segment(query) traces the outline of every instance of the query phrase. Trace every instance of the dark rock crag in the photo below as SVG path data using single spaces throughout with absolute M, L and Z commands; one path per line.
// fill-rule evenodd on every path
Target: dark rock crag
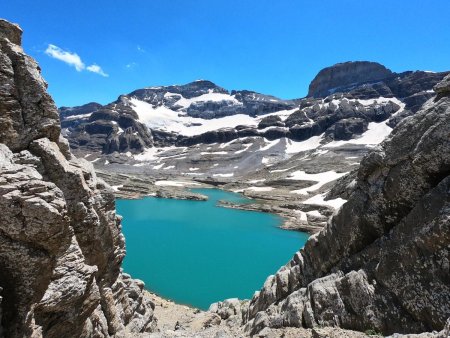
M 450 277 L 450 74 L 435 87 L 436 97 L 428 101 L 417 114 L 402 121 L 379 148 L 365 156 L 357 173 L 356 185 L 349 199 L 321 232 L 309 239 L 303 249 L 296 253 L 292 260 L 275 274 L 267 279 L 262 289 L 255 294 L 243 316 L 248 333 L 255 334 L 265 328 L 338 326 L 343 328 L 364 331 L 370 329 L 386 334 L 399 333 L 413 333 L 442 330 L 447 320 L 447 328 L 435 337 L 445 337 L 450 327 Z
M 53 101 L 46 91 L 46 84 L 35 61 L 24 53 L 21 47 L 21 28 L 4 20 L 0 20 L 0 263 L 0 311 L 1 317 L 0 336 L 11 337 L 123 337 L 130 333 L 147 332 L 154 328 L 153 305 L 143 294 L 143 283 L 121 272 L 121 264 L 125 254 L 124 238 L 122 234 L 120 217 L 116 215 L 114 197 L 111 189 L 97 176 L 89 163 L 72 155 L 67 142 L 60 134 L 60 125 L 58 113 Z
M 308 96 L 317 97 L 325 97 L 335 92 L 344 87 L 358 84 L 364 82 L 374 82 L 388 77 L 392 75 L 392 72 L 383 65 L 373 62 L 363 61 L 357 61 L 353 62 L 349 62 L 341 63 L 322 69 L 312 81 L 309 87 Z

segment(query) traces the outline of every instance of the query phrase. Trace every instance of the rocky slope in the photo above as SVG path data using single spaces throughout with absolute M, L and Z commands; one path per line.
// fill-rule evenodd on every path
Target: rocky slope
M 1 315 L 0 336 L 11 337 L 93 337 L 124 336 L 128 333 L 151 331 L 154 327 L 153 304 L 143 296 L 143 283 L 121 272 L 121 263 L 126 253 L 120 218 L 116 215 L 113 191 L 96 175 L 91 164 L 72 155 L 67 140 L 60 135 L 60 123 L 58 113 L 53 101 L 46 91 L 47 86 L 40 74 L 40 70 L 36 62 L 24 53 L 21 47 L 21 29 L 17 26 L 0 19 L 0 261 Z
M 450 333 L 450 276 L 449 260 L 450 236 L 450 76 L 435 87 L 436 97 L 425 104 L 417 114 L 401 122 L 385 142 L 379 147 L 365 156 L 358 171 L 354 189 L 349 199 L 321 232 L 310 238 L 303 249 L 296 253 L 292 260 L 275 274 L 267 279 L 262 290 L 256 293 L 250 303 L 239 309 L 248 334 L 256 334 L 265 328 L 337 326 L 362 331 L 370 329 L 386 334 L 399 333 L 416 333 L 424 331 L 442 330 L 447 320 L 447 329 L 434 336 L 445 337 Z M 211 307 L 213 312 L 234 314 L 232 304 L 220 303 Z

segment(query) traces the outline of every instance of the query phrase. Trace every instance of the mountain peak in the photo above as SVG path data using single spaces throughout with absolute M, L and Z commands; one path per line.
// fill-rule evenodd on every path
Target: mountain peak
M 323 69 L 318 73 L 309 86 L 308 97 L 323 97 L 333 93 L 340 88 L 359 83 L 372 82 L 386 78 L 392 75 L 392 71 L 379 63 L 366 61 L 351 61 L 347 62 L 339 63 Z

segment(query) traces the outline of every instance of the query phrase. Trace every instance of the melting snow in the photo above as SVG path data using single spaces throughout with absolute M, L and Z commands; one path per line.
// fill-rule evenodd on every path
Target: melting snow
M 302 221 L 307 222 L 307 217 L 306 213 L 300 210 L 295 210 L 294 212 L 297 214 L 299 214 L 301 222 Z
M 215 152 L 202 152 L 199 154 L 204 155 L 212 155 L 210 154 L 225 155 L 229 153 L 225 151 L 224 151 L 219 151 Z
M 318 136 L 314 136 L 304 141 L 297 142 L 289 139 L 286 139 L 286 153 L 288 154 L 292 154 L 300 152 L 318 148 L 320 146 L 320 142 L 322 139 L 322 135 Z
M 183 187 L 187 185 L 199 185 L 198 183 L 190 182 L 175 181 L 165 180 L 155 181 L 155 185 L 160 186 L 168 186 L 179 187 Z
M 325 145 L 325 147 L 336 147 L 348 144 L 358 144 L 370 146 L 374 146 L 382 142 L 391 132 L 392 128 L 388 126 L 385 122 L 378 123 L 374 122 L 370 122 L 368 126 L 368 130 L 364 133 L 359 138 L 346 141 L 333 141 Z
M 251 190 L 257 192 L 262 192 L 271 191 L 275 189 L 272 187 L 249 187 L 245 189 L 247 190 Z
M 235 154 L 239 154 L 244 152 L 248 150 L 253 144 L 251 143 L 247 143 L 249 144 L 245 144 L 244 148 L 240 150 L 234 152 Z
M 291 193 L 306 195 L 310 192 L 314 191 L 318 189 L 327 183 L 335 180 L 347 174 L 348 173 L 337 173 L 334 171 L 330 171 L 314 174 L 309 174 L 303 171 L 296 171 L 292 173 L 286 178 L 292 180 L 317 181 L 317 183 L 307 188 L 291 191 Z
M 213 177 L 233 177 L 234 175 L 234 173 L 229 173 L 225 174 L 213 174 Z
M 267 180 L 265 179 L 254 179 L 256 180 L 251 180 L 247 182 L 253 184 L 263 182 Z
M 153 107 L 151 104 L 134 98 L 130 99 L 132 107 L 139 117 L 139 120 L 144 123 L 149 127 L 155 129 L 159 129 L 171 132 L 175 132 L 187 136 L 191 136 L 201 134 L 205 132 L 225 128 L 233 128 L 239 125 L 247 125 L 256 126 L 257 122 L 256 119 L 244 114 L 240 114 L 207 120 L 188 116 L 179 116 L 179 113 L 164 106 Z M 215 95 L 227 95 L 225 94 L 211 93 Z
M 263 147 L 260 148 L 259 151 L 264 151 L 269 149 L 278 144 L 281 140 L 282 139 L 278 139 L 271 141 L 266 141 L 266 140 L 264 141 L 268 143 Z
M 301 203 L 305 204 L 318 205 L 328 206 L 332 207 L 337 210 L 338 209 L 347 201 L 345 199 L 339 198 L 325 201 L 324 198 L 326 194 L 325 193 L 323 194 L 319 194 L 312 197 Z
M 323 215 L 317 210 L 314 210 L 306 212 L 306 214 L 314 217 L 322 217 Z
M 92 113 L 85 113 L 87 114 L 83 114 L 67 116 L 64 120 L 71 120 L 82 119 L 86 119 L 90 117 Z

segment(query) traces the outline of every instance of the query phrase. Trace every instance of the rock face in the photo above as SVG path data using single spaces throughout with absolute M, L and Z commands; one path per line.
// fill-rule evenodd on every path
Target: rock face
M 388 77 L 393 74 L 391 71 L 379 63 L 363 61 L 357 61 L 355 62 L 350 62 L 340 63 L 333 66 L 322 69 L 312 81 L 309 87 L 308 96 L 317 97 L 325 97 L 339 90 L 339 88 L 364 82 L 374 82 Z
M 442 330 L 450 313 L 450 127 L 450 76 L 447 76 L 435 89 L 438 94 L 434 101 L 430 100 L 417 114 L 401 122 L 384 143 L 379 148 L 365 156 L 357 173 L 356 185 L 349 199 L 321 232 L 311 237 L 302 250 L 297 253 L 289 263 L 267 279 L 262 290 L 254 295 L 244 316 L 248 332 L 254 334 L 266 327 L 274 328 L 288 326 L 300 327 L 335 326 L 362 331 L 372 329 L 385 334 Z
M 391 98 L 396 97 L 405 103 L 405 108 L 411 113 L 417 112 L 424 103 L 434 95 L 433 86 L 437 83 L 442 80 L 447 73 L 438 73 L 422 71 L 409 71 L 401 73 L 395 73 L 381 65 L 373 62 L 352 62 L 340 63 L 322 70 L 317 75 L 310 84 L 309 88 L 308 97 L 325 98 L 336 93 L 343 93 L 345 97 L 349 98 L 366 100 L 381 97 Z
M 20 45 L 21 28 L 0 19 L 0 260 L 1 316 L 0 335 L 7 337 L 98 337 L 123 336 L 127 333 L 150 331 L 154 327 L 153 304 L 143 297 L 143 283 L 121 272 L 121 263 L 125 254 L 124 238 L 121 232 L 120 217 L 115 214 L 114 197 L 110 188 L 95 175 L 92 165 L 71 155 L 67 141 L 60 134 L 58 111 L 46 90 L 46 84 L 42 78 L 36 62 L 24 53 Z
M 70 147 L 75 150 L 81 148 L 90 152 L 101 152 L 105 153 L 122 152 L 140 153 L 146 148 L 153 146 L 154 143 L 151 131 L 144 125 L 138 121 L 138 115 L 129 107 L 120 102 L 102 106 L 96 103 L 89 103 L 82 106 L 69 108 L 65 107 L 60 108 L 61 124 L 64 134 L 69 136 Z

